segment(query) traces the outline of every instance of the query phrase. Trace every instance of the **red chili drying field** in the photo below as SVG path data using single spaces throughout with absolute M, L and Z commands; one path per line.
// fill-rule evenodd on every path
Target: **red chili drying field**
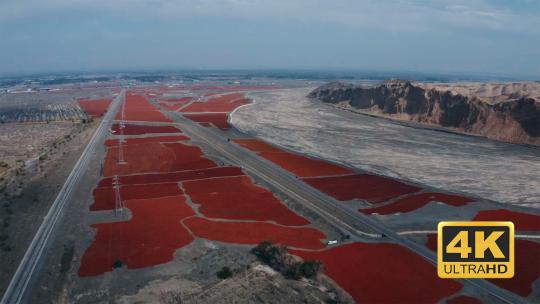
M 124 120 L 133 121 L 140 121 L 163 122 L 171 122 L 171 120 L 166 117 L 153 105 L 148 102 L 145 97 L 129 92 L 126 95 L 124 107 Z M 122 109 L 117 114 L 115 118 L 117 120 L 122 120 Z
M 217 167 L 214 162 L 206 158 L 202 157 L 202 152 L 200 148 L 195 146 L 190 146 L 180 143 L 144 143 L 146 144 L 129 145 L 123 146 L 125 164 L 118 164 L 118 147 L 108 147 L 103 173 L 104 176 L 122 175 L 126 175 L 138 173 L 164 172 L 199 169 Z
M 159 101 L 159 104 L 163 107 L 170 111 L 176 111 L 190 103 L 193 99 L 192 97 L 184 97 L 182 98 L 175 98 L 167 99 Z
M 79 98 L 78 103 L 84 110 L 87 113 L 91 116 L 95 118 L 100 117 L 106 112 L 112 101 L 111 99 L 80 99 Z
M 126 124 L 123 131 L 123 135 L 141 135 L 145 134 L 166 133 L 182 133 L 182 131 L 176 127 L 172 126 L 164 126 L 146 125 L 142 125 Z M 120 134 L 120 124 L 114 124 L 111 129 L 115 132 L 116 135 Z
M 185 104 L 188 103 L 193 100 L 193 97 L 184 97 L 180 98 L 170 98 L 161 100 L 161 101 L 171 103 L 181 103 Z
M 475 216 L 474 220 L 479 221 L 513 221 L 516 230 L 527 231 L 540 231 L 540 216 L 536 215 L 518 212 L 511 211 L 502 209 L 496 210 L 487 210 L 481 211 Z
M 433 201 L 442 202 L 449 205 L 456 206 L 462 206 L 474 200 L 469 198 L 457 195 L 452 195 L 440 193 L 421 193 L 419 194 L 415 194 L 399 199 L 391 204 L 379 207 L 364 209 L 360 209 L 359 211 L 366 214 L 370 214 L 377 213 L 382 215 L 398 213 L 399 212 L 404 213 L 413 211 L 424 206 Z
M 215 167 L 206 169 L 190 170 L 162 173 L 144 174 L 126 175 L 118 177 L 122 185 L 151 184 L 160 183 L 176 182 L 190 180 L 195 180 L 208 178 L 232 176 L 238 176 L 244 174 L 239 167 Z M 112 186 L 113 179 L 109 177 L 103 179 L 99 182 L 98 187 L 108 187 Z
M 215 218 L 241 220 L 272 221 L 282 225 L 295 226 L 301 226 L 309 224 L 307 220 L 293 212 L 280 202 L 271 192 L 264 188 L 254 185 L 250 177 L 246 176 L 240 176 L 236 177 L 218 178 L 183 182 L 183 187 L 191 199 L 193 203 L 201 205 L 199 211 L 208 218 Z
M 318 252 L 312 252 L 297 250 L 291 250 L 290 252 L 305 259 L 316 259 L 322 261 L 325 266 L 325 273 L 342 287 L 359 303 L 435 303 L 461 290 L 463 285 L 453 280 L 439 279 L 434 266 L 413 252 L 399 245 L 386 243 L 353 243 Z
M 269 144 L 263 141 L 256 139 L 236 139 L 232 141 L 241 146 L 254 152 L 283 152 L 283 150 Z
M 302 178 L 302 180 L 311 186 L 339 200 L 344 201 L 356 199 L 364 199 L 371 203 L 379 203 L 395 197 L 416 192 L 422 189 L 419 187 L 408 185 L 396 180 L 379 176 L 367 174 L 354 174 L 353 170 L 321 160 L 313 159 L 286 151 L 273 146 L 263 141 L 256 139 L 237 139 L 233 141 L 243 147 L 257 153 L 262 157 L 272 162 Z M 441 197 L 457 202 L 459 198 L 452 196 L 444 197 L 444 194 L 440 194 Z M 420 205 L 416 200 L 413 204 Z
M 244 98 L 244 94 L 240 93 L 232 93 L 230 94 L 213 97 L 208 100 L 204 102 L 195 102 L 180 110 L 180 112 L 188 113 L 197 112 L 230 112 L 234 110 L 238 107 L 250 103 L 250 101 Z
M 278 165 L 286 170 L 291 172 L 300 177 L 310 177 L 349 174 L 353 174 L 354 171 L 338 165 L 336 165 L 326 161 L 315 159 L 292 153 L 271 145 L 263 141 L 256 139 L 237 139 L 233 141 L 243 147 L 257 153 L 262 157 Z
M 122 200 L 144 199 L 182 195 L 183 193 L 177 182 L 173 182 L 169 183 L 152 184 L 134 185 L 121 185 L 120 192 Z M 94 202 L 90 207 L 90 211 L 115 210 L 115 190 L 111 187 L 100 187 L 93 190 Z
M 303 179 L 303 181 L 315 188 L 339 200 L 344 201 L 356 199 L 360 199 L 365 200 L 371 203 L 379 203 L 394 197 L 419 191 L 421 188 L 405 184 L 399 181 L 392 179 L 375 175 L 365 174 L 356 174 L 354 175 Z
M 260 152 L 259 155 L 264 158 L 270 161 L 300 177 L 309 177 L 324 176 L 346 174 L 350 174 L 354 173 L 353 171 L 348 169 L 325 161 L 314 159 L 284 151 L 279 153 L 271 152 Z
M 540 276 L 540 249 L 540 243 L 519 239 L 515 239 L 515 274 L 513 278 L 509 279 L 495 279 L 489 281 L 501 287 L 524 297 L 527 297 L 532 291 L 532 285 Z M 437 251 L 437 234 L 428 234 L 425 246 L 435 252 Z
M 228 113 L 212 113 L 210 114 L 184 114 L 184 118 L 185 117 L 193 121 L 197 122 L 206 127 L 209 122 L 216 127 L 222 130 L 226 130 L 231 128 L 231 126 L 228 122 Z
M 124 202 L 126 206 L 132 213 L 134 218 L 125 222 L 105 223 L 92 225 L 97 231 L 94 241 L 83 255 L 79 272 L 79 276 L 94 276 L 113 270 L 114 261 L 120 261 L 130 269 L 146 267 L 164 263 L 171 261 L 176 250 L 188 244 L 193 240 L 189 232 L 181 226 L 180 221 L 185 218 L 194 215 L 192 209 L 186 204 L 183 195 L 173 197 L 133 200 Z
M 255 245 L 263 241 L 269 241 L 292 247 L 308 249 L 321 249 L 326 246 L 320 241 L 326 237 L 325 234 L 316 229 L 305 227 L 292 227 L 280 226 L 269 223 L 261 222 L 238 222 L 210 220 L 203 218 L 193 217 L 185 220 L 184 224 L 197 236 L 211 240 L 231 243 Z
M 124 139 L 125 141 L 124 145 L 134 145 L 148 143 L 153 143 L 157 142 L 161 143 L 170 142 L 175 142 L 189 140 L 190 138 L 186 136 L 182 135 L 178 135 L 176 136 L 162 136 L 152 137 L 134 138 L 130 138 Z M 105 141 L 105 146 L 110 147 L 114 146 L 118 146 L 119 139 L 109 139 Z

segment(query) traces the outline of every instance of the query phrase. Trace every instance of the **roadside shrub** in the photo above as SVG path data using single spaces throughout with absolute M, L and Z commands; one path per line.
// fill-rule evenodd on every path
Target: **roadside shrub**
M 114 269 L 118 268 L 121 268 L 123 265 L 122 261 L 118 260 L 117 260 L 113 263 L 113 267 Z
M 216 273 L 217 277 L 221 279 L 226 279 L 230 277 L 232 277 L 232 272 L 230 268 L 226 266 L 224 266 L 221 270 Z
M 64 274 L 68 272 L 71 267 L 71 262 L 73 258 L 74 254 L 74 246 L 72 245 L 64 245 L 64 248 L 63 253 L 61 259 L 60 268 L 60 272 Z
M 308 278 L 315 278 L 322 269 L 323 264 L 319 261 L 315 260 L 299 261 L 287 253 L 286 247 L 279 245 L 275 245 L 267 241 L 261 243 L 252 249 L 251 252 L 258 257 L 260 261 L 268 265 L 274 269 L 282 273 L 287 278 L 297 280 L 303 277 Z
M 182 304 L 183 302 L 182 297 L 182 293 L 179 291 L 165 291 L 161 293 L 159 297 L 159 301 L 164 304 Z
M 317 260 L 306 260 L 301 263 L 300 268 L 301 275 L 307 278 L 313 278 L 317 276 L 317 274 L 321 271 L 322 267 L 323 266 L 321 262 Z
M 298 280 L 302 278 L 302 273 L 301 271 L 302 267 L 302 263 L 300 262 L 295 262 L 295 263 L 285 266 L 282 273 L 285 277 L 289 279 Z
M 258 257 L 262 262 L 277 270 L 282 270 L 287 261 L 286 261 L 288 256 L 286 247 L 277 245 L 274 245 L 270 242 L 264 241 L 252 249 L 252 253 Z

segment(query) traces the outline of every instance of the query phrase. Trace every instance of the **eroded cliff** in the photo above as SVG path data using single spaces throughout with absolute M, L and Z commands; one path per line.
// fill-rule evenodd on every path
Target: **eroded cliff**
M 497 103 L 491 104 L 473 96 L 465 96 L 447 91 L 440 91 L 433 88 L 425 89 L 408 81 L 396 80 L 390 80 L 378 85 L 368 87 L 343 83 L 331 83 L 320 87 L 311 92 L 307 97 L 319 99 L 324 102 L 331 103 L 363 112 L 401 120 L 407 120 L 425 124 L 435 125 L 451 129 L 455 131 L 479 135 L 497 140 L 521 144 L 540 145 L 540 103 L 533 98 L 525 97 L 520 97 Z

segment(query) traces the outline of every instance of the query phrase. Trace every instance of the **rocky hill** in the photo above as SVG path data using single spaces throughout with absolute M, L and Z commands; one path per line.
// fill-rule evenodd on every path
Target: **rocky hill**
M 434 88 L 424 88 L 418 85 L 414 85 L 407 81 L 397 80 L 390 80 L 375 86 L 364 86 L 341 83 L 331 83 L 320 87 L 311 92 L 308 97 L 313 98 L 342 107 L 365 113 L 387 117 L 394 119 L 412 121 L 424 124 L 435 125 L 461 132 L 484 136 L 492 139 L 521 144 L 540 145 L 540 102 L 533 98 L 521 96 L 493 104 L 482 100 L 474 96 L 465 96 L 447 91 L 438 90 Z

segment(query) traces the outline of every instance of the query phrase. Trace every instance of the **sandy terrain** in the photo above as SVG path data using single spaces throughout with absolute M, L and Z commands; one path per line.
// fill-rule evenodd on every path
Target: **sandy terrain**
M 55 141 L 61 139 L 70 133 L 75 123 L 67 122 L 52 122 L 50 123 L 40 123 L 24 124 L 10 123 L 0 124 L 0 158 L 10 164 L 14 164 L 17 160 L 22 161 L 37 157 L 44 151 L 44 149 Z
M 270 92 L 251 95 L 257 103 L 240 108 L 232 117 L 231 121 L 240 130 L 259 137 L 270 142 L 304 153 L 349 164 L 362 169 L 391 176 L 395 176 L 456 192 L 467 193 L 484 198 L 507 203 L 540 203 L 540 190 L 537 185 L 540 178 L 540 149 L 497 142 L 486 139 L 418 128 L 411 128 L 382 119 L 356 114 L 307 99 L 305 95 L 313 88 L 306 88 Z
M 533 98 L 540 102 L 540 83 L 538 82 L 501 83 L 487 83 L 466 82 L 462 83 L 419 83 L 419 85 L 426 89 L 434 88 L 438 90 L 449 90 L 455 94 L 460 94 L 466 96 L 474 96 L 486 102 L 492 103 L 496 103 L 522 97 L 526 97 Z
M 0 273 L 5 274 L 0 276 L 0 294 L 6 288 L 13 272 L 24 254 L 27 247 L 69 173 L 92 134 L 97 121 L 85 124 L 63 122 L 36 124 L 16 124 L 12 123 L 0 124 L 0 158 L 8 163 L 8 170 L 0 179 L 1 194 L 0 199 Z

